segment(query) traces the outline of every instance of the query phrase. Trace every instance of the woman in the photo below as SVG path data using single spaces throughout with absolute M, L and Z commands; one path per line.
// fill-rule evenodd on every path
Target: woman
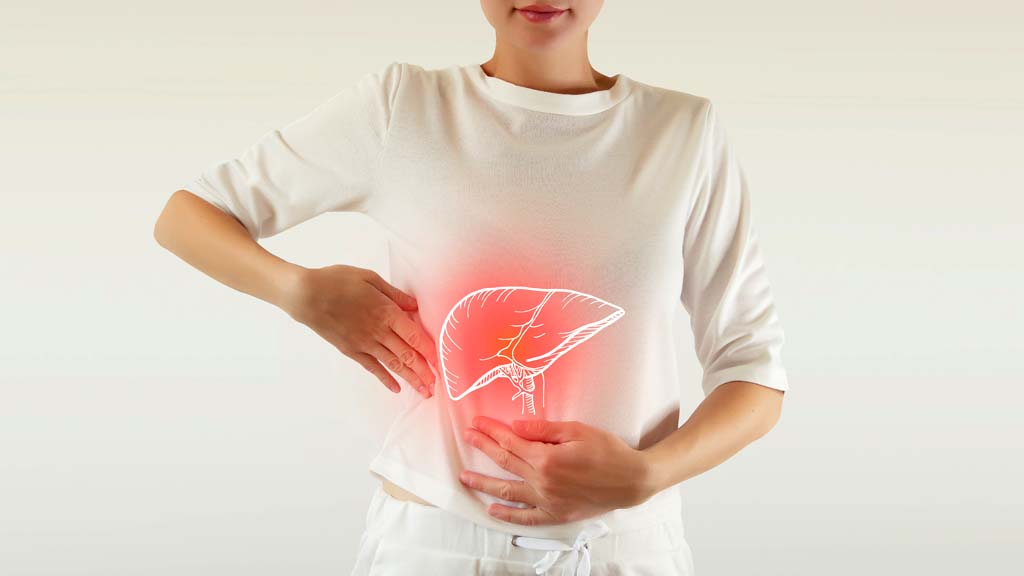
M 482 0 L 482 8 L 496 32 L 495 52 L 489 61 L 432 69 L 397 61 L 361 78 L 306 115 L 264 136 L 238 157 L 211 166 L 170 199 L 155 228 L 157 242 L 218 281 L 280 307 L 365 368 L 395 394 L 403 390 L 393 373 L 417 390 L 397 396 L 404 406 L 369 469 L 382 481 L 371 501 L 354 574 L 693 574 L 676 485 L 720 463 L 775 426 L 788 385 L 780 355 L 783 339 L 753 225 L 747 181 L 709 99 L 596 72 L 587 61 L 587 30 L 601 9 L 601 0 L 555 0 L 549 5 L 527 5 L 527 0 Z M 388 232 L 391 282 L 370 270 L 341 265 L 310 269 L 279 259 L 256 243 L 326 211 L 363 211 Z M 689 312 L 706 398 L 681 427 L 670 314 L 680 302 Z

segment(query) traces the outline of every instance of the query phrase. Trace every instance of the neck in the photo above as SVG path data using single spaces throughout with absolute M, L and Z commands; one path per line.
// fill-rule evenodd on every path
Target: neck
M 548 92 L 567 94 L 581 94 L 607 89 L 615 82 L 612 78 L 593 69 L 585 51 L 575 48 L 557 51 L 548 50 L 541 55 L 499 42 L 492 57 L 481 65 L 486 74 L 520 86 Z

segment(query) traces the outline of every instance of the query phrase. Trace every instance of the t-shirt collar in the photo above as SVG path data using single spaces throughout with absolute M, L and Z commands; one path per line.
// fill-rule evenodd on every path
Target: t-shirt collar
M 614 76 L 615 82 L 610 88 L 582 94 L 567 94 L 544 91 L 518 85 L 499 78 L 487 75 L 479 63 L 472 63 L 461 66 L 476 86 L 495 99 L 510 104 L 542 112 L 571 115 L 582 115 L 591 114 L 607 110 L 627 97 L 633 88 L 633 82 L 629 77 L 621 73 Z

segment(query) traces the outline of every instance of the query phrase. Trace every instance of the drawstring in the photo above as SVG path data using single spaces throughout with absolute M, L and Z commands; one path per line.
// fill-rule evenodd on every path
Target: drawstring
M 574 544 L 570 546 L 559 540 L 555 539 L 539 538 L 516 535 L 512 536 L 512 545 L 520 547 L 548 551 L 543 558 L 534 564 L 535 573 L 539 575 L 545 574 L 566 552 L 571 552 L 570 556 L 575 576 L 589 576 L 591 566 L 589 544 L 592 539 L 598 538 L 610 532 L 608 525 L 599 519 L 588 523 L 576 537 Z

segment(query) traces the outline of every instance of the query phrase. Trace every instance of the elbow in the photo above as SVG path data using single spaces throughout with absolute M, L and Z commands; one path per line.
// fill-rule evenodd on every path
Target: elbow
M 737 380 L 724 384 L 717 387 L 713 394 L 728 394 L 734 397 L 737 409 L 736 416 L 742 420 L 744 429 L 749 441 L 753 441 L 765 435 L 772 430 L 781 418 L 782 407 L 785 391 L 752 381 Z
M 758 430 L 758 437 L 761 437 L 769 433 L 774 428 L 781 418 L 782 408 L 784 401 L 785 391 L 771 388 L 766 388 L 764 395 L 763 408 L 760 412 L 762 416 Z
M 165 205 L 158 216 L 153 226 L 152 235 L 157 244 L 165 248 L 167 247 L 167 240 L 168 214 L 167 205 Z
M 165 222 L 166 210 L 165 208 L 158 216 L 154 224 L 152 232 L 153 238 L 159 246 L 166 248 L 165 241 L 165 230 L 166 224 Z
M 169 249 L 172 233 L 174 226 L 172 221 L 173 217 L 173 205 L 175 198 L 179 196 L 182 191 L 179 190 L 173 193 L 167 201 L 157 218 L 153 226 L 152 235 L 157 244 L 166 249 Z

